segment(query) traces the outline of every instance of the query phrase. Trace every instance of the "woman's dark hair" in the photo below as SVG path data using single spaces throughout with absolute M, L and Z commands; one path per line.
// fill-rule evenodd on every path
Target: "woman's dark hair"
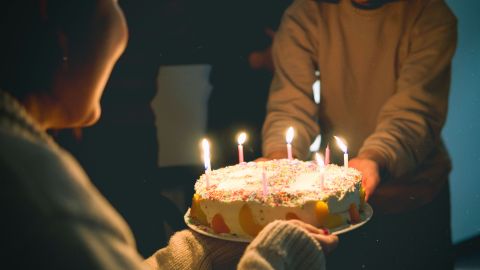
M 0 2 L 0 89 L 8 92 L 21 100 L 30 93 L 46 91 L 51 87 L 54 74 L 62 64 L 64 55 L 59 45 L 58 31 L 74 31 L 79 29 L 80 23 L 85 23 L 85 18 L 93 13 L 95 0 L 25 0 L 21 1 L 8 0 Z

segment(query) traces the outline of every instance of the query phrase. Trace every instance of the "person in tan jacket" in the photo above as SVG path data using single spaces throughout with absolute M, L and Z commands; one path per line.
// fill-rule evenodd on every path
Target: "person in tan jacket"
M 249 245 L 242 245 L 203 236 L 188 230 L 180 231 L 171 238 L 169 245 L 145 260 L 138 254 L 132 234 L 126 223 L 94 186 L 75 158 L 55 143 L 45 130 L 88 126 L 95 123 L 100 115 L 100 99 L 113 67 L 125 48 L 127 41 L 127 26 L 120 8 L 115 0 L 31 0 L 27 1 L 2 1 L 0 5 L 0 34 L 2 38 L 0 45 L 0 209 L 2 216 L 0 231 L 2 265 L 17 269 L 226 269 L 238 266 L 238 269 L 325 269 L 325 260 L 323 250 L 327 251 L 335 247 L 338 239 L 300 221 L 279 221 L 270 223 Z M 152 214 L 161 215 L 162 209 L 154 209 Z
M 330 143 L 334 162 L 342 164 L 333 136 L 343 137 L 348 143 L 350 166 L 359 169 L 363 174 L 363 185 L 368 200 L 375 212 L 372 221 L 360 230 L 346 235 L 339 250 L 331 256 L 339 258 L 330 262 L 329 266 L 343 265 L 343 269 L 377 268 L 382 269 L 418 269 L 447 269 L 452 267 L 448 178 L 451 166 L 449 157 L 441 138 L 441 131 L 446 119 L 450 81 L 451 62 L 456 46 L 456 19 L 443 0 L 416 0 L 386 1 L 334 0 L 326 1 L 296 0 L 286 11 L 273 43 L 274 77 L 271 85 L 263 131 L 263 155 L 267 158 L 285 158 L 285 131 L 291 125 L 297 134 L 293 143 L 294 155 L 301 159 L 308 158 L 308 148 L 317 134 L 321 133 L 323 147 Z M 321 84 L 321 97 L 318 105 L 313 99 L 312 84 L 317 80 L 316 71 Z M 394 258 L 400 253 L 402 257 L 401 263 Z M 350 260 L 341 260 L 346 256 L 355 256 Z

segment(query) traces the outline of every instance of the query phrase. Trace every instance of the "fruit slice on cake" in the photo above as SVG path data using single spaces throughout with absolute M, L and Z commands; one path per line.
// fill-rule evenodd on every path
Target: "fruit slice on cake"
M 244 204 L 241 208 L 239 212 L 239 221 L 240 225 L 244 232 L 253 237 L 254 237 L 261 231 L 264 226 L 260 225 L 255 222 L 254 217 L 250 208 L 247 204 Z

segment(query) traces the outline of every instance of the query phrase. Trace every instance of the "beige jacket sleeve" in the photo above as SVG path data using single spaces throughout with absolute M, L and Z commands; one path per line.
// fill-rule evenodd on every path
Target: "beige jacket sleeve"
M 385 104 L 381 110 L 376 128 L 373 134 L 367 138 L 359 152 L 359 156 L 367 157 L 375 160 L 385 167 L 391 176 L 397 178 L 412 170 L 419 165 L 440 141 L 440 132 L 445 122 L 447 110 L 450 80 L 450 68 L 456 45 L 456 19 L 442 0 L 432 0 L 425 8 L 415 23 L 410 40 L 408 55 L 401 66 L 397 84 L 397 91 Z
M 185 230 L 177 233 L 171 238 L 168 246 L 147 259 L 146 263 L 153 269 L 257 269 L 261 270 L 286 269 L 325 269 L 325 259 L 320 245 L 303 230 L 284 221 L 275 221 L 266 226 L 249 245 L 210 238 L 200 235 L 189 230 Z
M 298 0 L 285 12 L 280 28 L 275 37 L 272 49 L 273 59 L 275 66 L 275 72 L 271 87 L 267 105 L 267 114 L 263 128 L 263 155 L 268 156 L 275 151 L 286 151 L 285 144 L 285 133 L 289 126 L 293 126 L 295 130 L 295 137 L 293 145 L 294 156 L 304 159 L 308 153 L 309 144 L 320 131 L 317 123 L 318 107 L 314 102 L 313 97 L 312 85 L 316 79 L 314 72 L 317 67 L 315 60 L 315 44 L 319 41 L 315 40 L 314 17 L 295 15 L 300 13 L 297 9 L 306 7 L 299 5 Z

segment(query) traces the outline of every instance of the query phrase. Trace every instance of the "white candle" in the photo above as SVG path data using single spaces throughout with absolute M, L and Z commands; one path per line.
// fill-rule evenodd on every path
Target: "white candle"
M 348 168 L 348 157 L 347 146 L 342 139 L 336 136 L 334 136 L 336 140 L 338 145 L 340 148 L 344 153 L 344 167 L 345 169 Z
M 292 146 L 291 144 L 293 140 L 294 136 L 294 131 L 293 127 L 289 127 L 286 134 L 287 149 L 288 159 L 291 160 L 293 159 L 292 150 Z
M 208 189 L 210 185 L 209 180 L 209 174 L 211 170 L 210 151 L 210 147 L 209 143 L 207 139 L 203 139 L 202 142 L 203 156 L 205 169 L 206 181 L 206 185 L 207 189 Z
M 262 165 L 262 183 L 263 195 L 265 198 L 268 194 L 267 183 L 267 179 L 266 170 L 264 165 Z
M 245 142 L 247 137 L 245 132 L 241 132 L 237 138 L 238 145 L 238 149 L 239 163 L 243 163 L 244 161 L 243 145 Z
M 320 171 L 325 167 L 324 160 L 321 154 L 317 153 L 315 153 L 315 157 L 317 165 L 318 170 Z

